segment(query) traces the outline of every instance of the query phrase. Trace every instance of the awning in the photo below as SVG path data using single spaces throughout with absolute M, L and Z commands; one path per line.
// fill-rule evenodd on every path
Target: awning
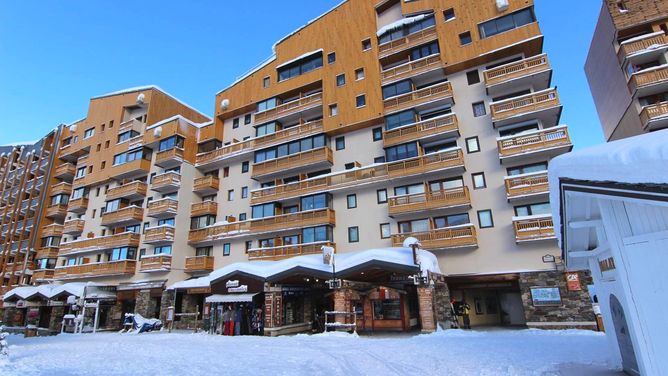
M 253 297 L 258 293 L 247 293 L 245 294 L 215 294 L 205 298 L 205 303 L 224 303 L 245 302 L 252 302 Z

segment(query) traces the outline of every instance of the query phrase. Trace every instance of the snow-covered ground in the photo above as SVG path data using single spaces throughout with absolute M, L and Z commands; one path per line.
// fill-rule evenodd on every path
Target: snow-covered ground
M 618 374 L 607 366 L 608 352 L 604 334 L 587 331 L 498 330 L 490 331 L 468 331 L 450 330 L 427 335 L 392 335 L 358 336 L 339 333 L 287 336 L 274 338 L 262 337 L 226 337 L 201 334 L 157 332 L 138 335 L 110 333 L 71 335 L 25 339 L 21 336 L 9 336 L 9 361 L 0 361 L 0 375 L 209 375 L 213 374 L 290 375 L 458 375 L 613 375 Z

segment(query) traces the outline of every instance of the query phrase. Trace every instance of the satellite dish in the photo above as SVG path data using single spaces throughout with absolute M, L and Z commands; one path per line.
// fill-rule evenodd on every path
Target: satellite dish
M 77 124 L 74 124 L 70 126 L 70 132 L 76 132 L 77 128 Z
M 142 93 L 141 93 L 137 96 L 136 103 L 139 104 L 144 104 L 145 99 L 145 95 Z
M 496 0 L 496 6 L 498 11 L 501 12 L 502 12 L 508 9 L 509 5 L 509 1 L 507 0 Z
M 403 242 L 403 247 L 407 248 L 411 248 L 414 245 L 420 246 L 419 240 L 414 237 L 407 237 Z
M 157 127 L 154 131 L 154 136 L 156 137 L 160 137 L 162 133 L 162 127 L 158 126 L 160 127 Z
M 229 99 L 223 99 L 221 102 L 221 110 L 227 110 L 229 106 Z

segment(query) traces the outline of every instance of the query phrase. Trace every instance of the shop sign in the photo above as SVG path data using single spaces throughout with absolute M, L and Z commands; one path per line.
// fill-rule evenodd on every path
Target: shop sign
M 98 307 L 98 303 L 97 302 L 95 303 L 86 303 L 84 304 L 84 308 L 96 308 Z
M 228 288 L 228 292 L 232 293 L 247 292 L 248 290 L 248 286 L 246 285 L 241 285 L 237 287 L 230 287 Z M 238 284 L 238 281 L 237 282 Z
M 53 307 L 60 306 L 64 306 L 66 302 L 54 300 L 48 300 L 47 302 L 47 306 Z
M 18 300 L 16 303 L 16 308 L 17 308 L 21 309 L 26 307 L 26 301 L 24 300 Z
M 210 287 L 202 287 L 200 288 L 191 288 L 186 290 L 186 293 L 189 294 L 202 294 L 209 293 L 211 292 Z
M 567 287 L 569 291 L 581 291 L 581 286 L 579 278 L 579 274 L 575 272 L 568 272 L 570 273 L 566 273 L 566 277 Z
M 16 304 L 17 303 L 9 302 L 3 302 L 2 308 L 18 308 Z
M 561 305 L 561 299 L 560 292 L 558 287 L 546 287 L 542 286 L 540 287 L 531 287 L 531 293 L 532 301 L 534 306 L 548 306 Z
M 229 290 L 229 288 L 239 287 L 239 280 L 230 280 L 226 282 L 226 286 Z

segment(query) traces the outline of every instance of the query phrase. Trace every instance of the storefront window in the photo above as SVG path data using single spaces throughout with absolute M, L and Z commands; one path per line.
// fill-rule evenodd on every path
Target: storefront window
M 374 320 L 401 320 L 401 303 L 400 299 L 393 299 L 391 300 L 373 300 L 373 316 Z
M 299 295 L 289 295 L 284 293 L 283 299 L 284 309 L 284 324 L 287 325 L 295 324 L 304 322 L 304 317 L 303 313 L 304 307 L 304 300 L 303 296 Z

